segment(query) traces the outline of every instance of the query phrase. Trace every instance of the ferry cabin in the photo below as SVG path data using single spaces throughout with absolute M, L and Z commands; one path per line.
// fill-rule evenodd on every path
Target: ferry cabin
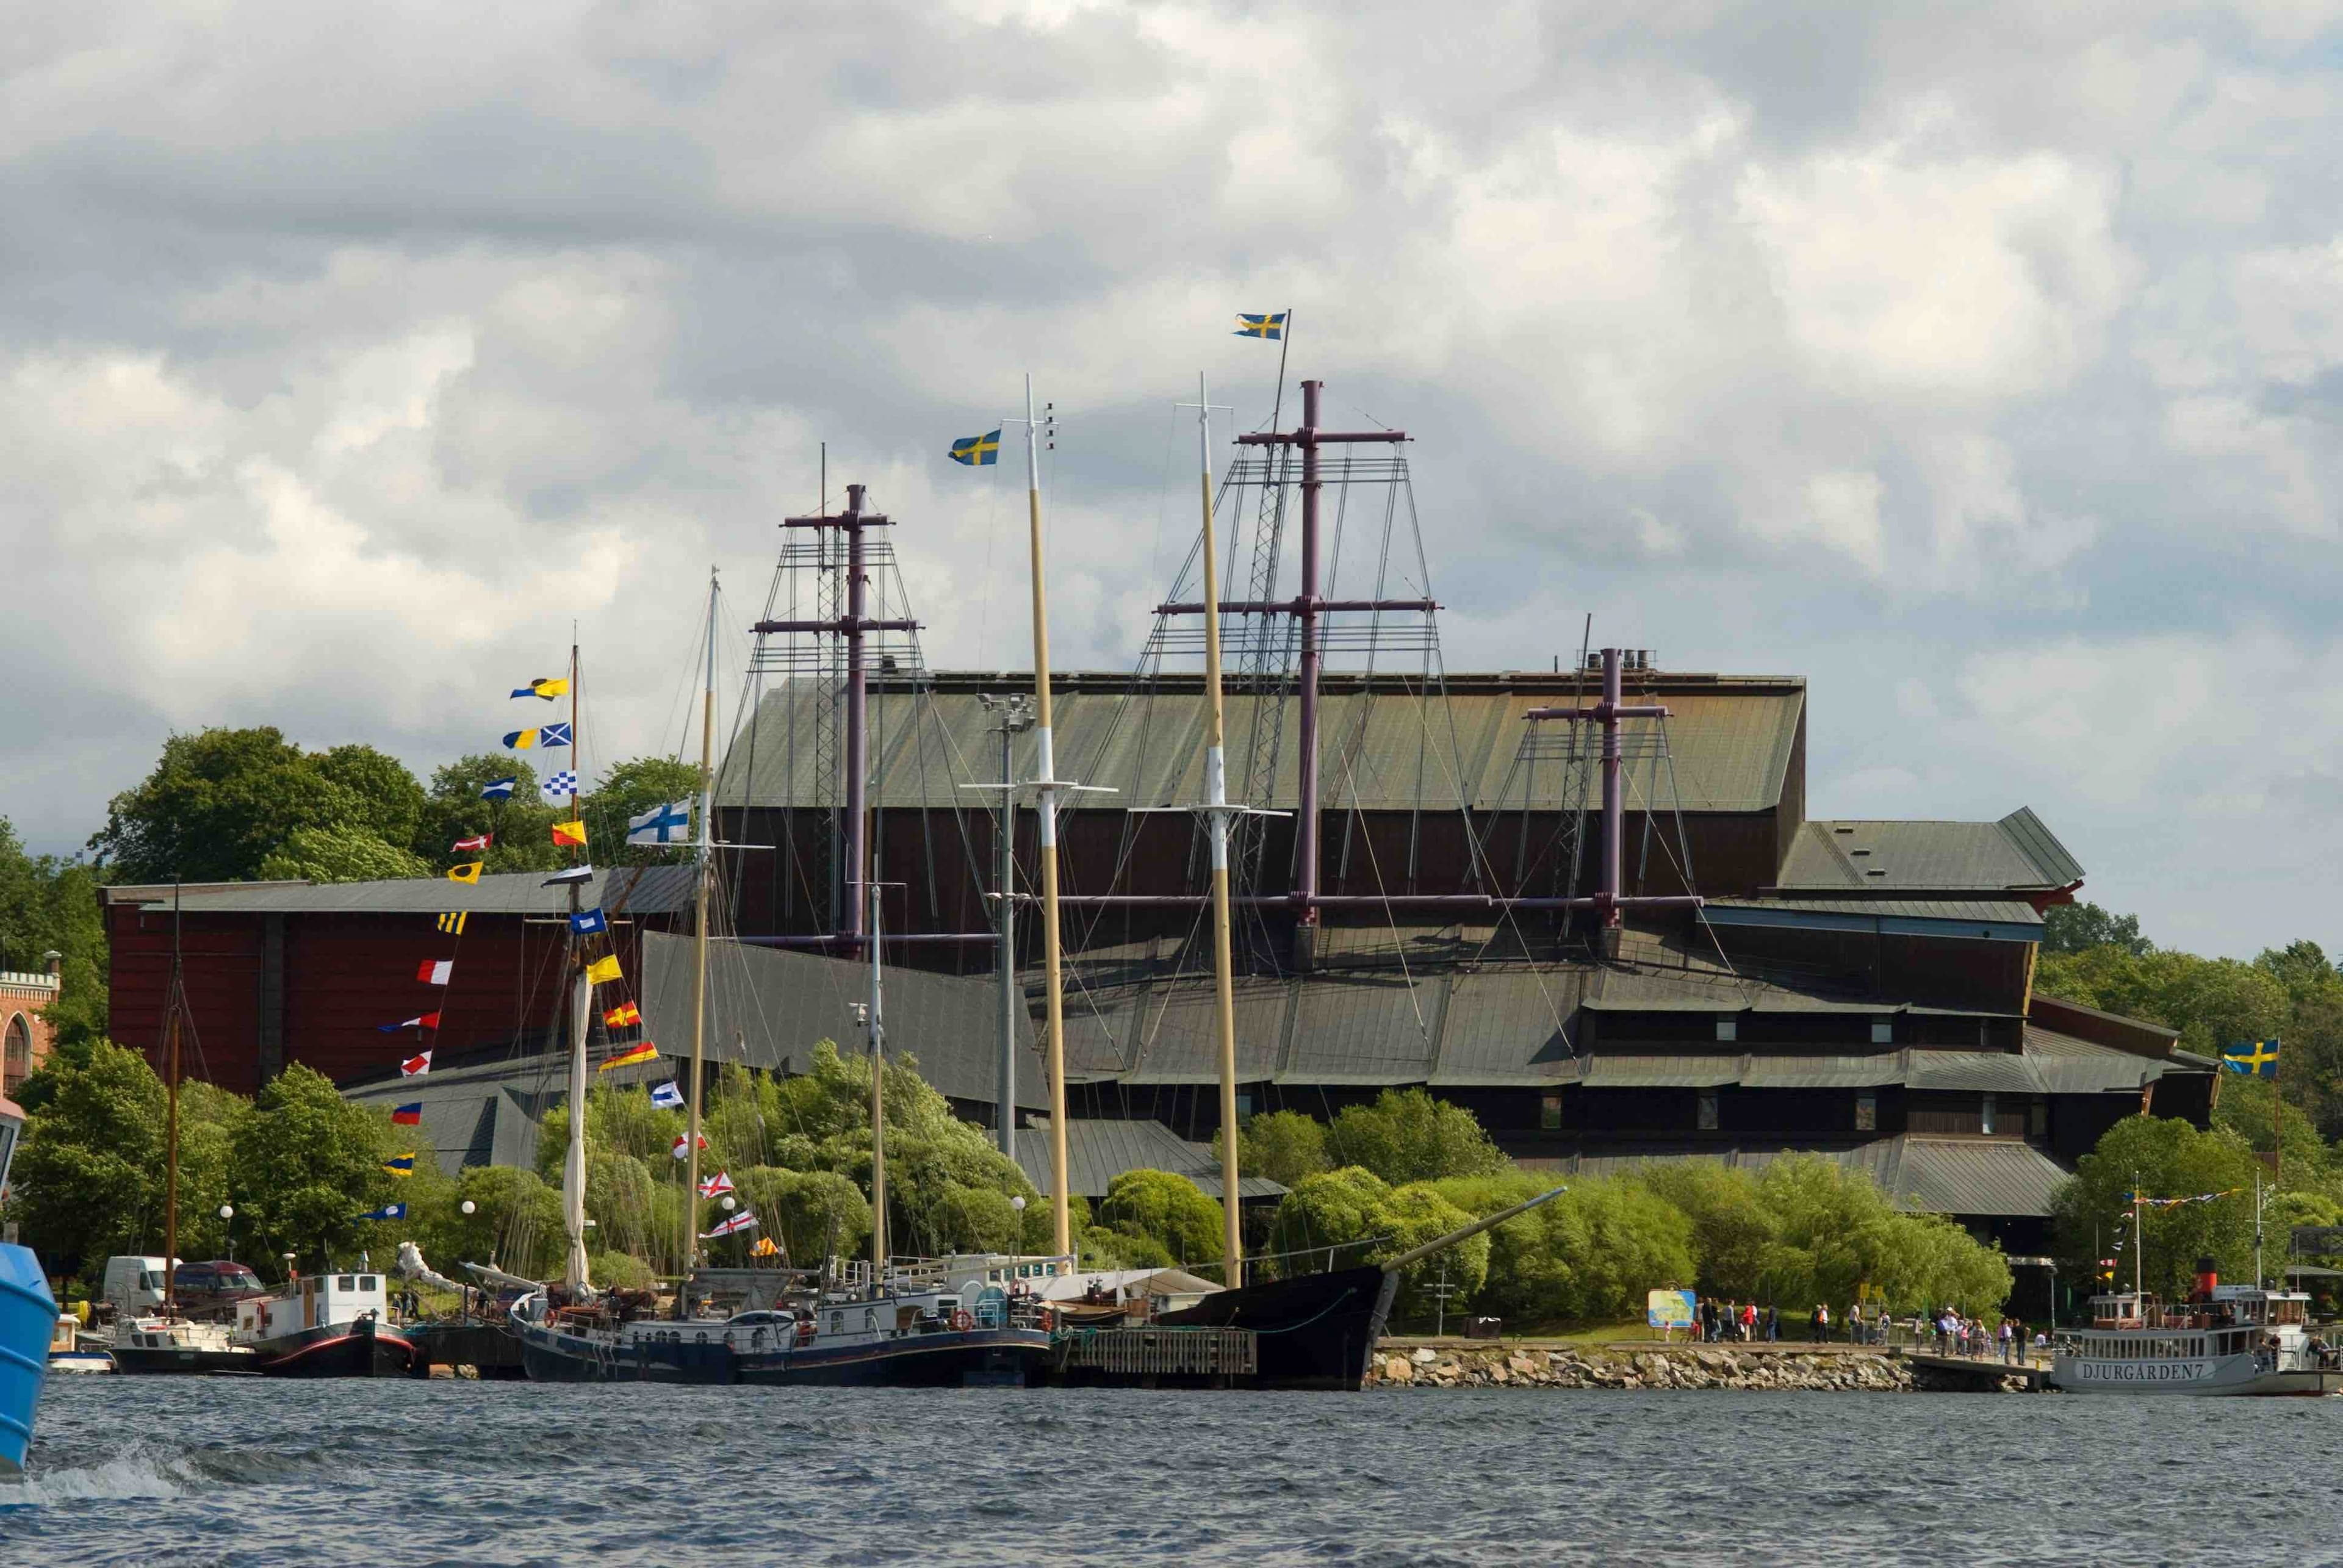
M 248 1342 L 267 1342 L 312 1329 L 353 1322 L 368 1315 L 385 1327 L 390 1322 L 385 1278 L 377 1272 L 317 1274 L 290 1281 L 275 1294 L 241 1301 L 237 1307 L 237 1336 Z
M 2302 1292 L 2271 1292 L 2246 1286 L 2214 1285 L 2208 1300 L 2162 1309 L 2155 1296 L 2126 1292 L 2092 1297 L 2093 1331 L 2075 1332 L 2069 1340 L 2074 1356 L 2093 1361 L 2145 1361 L 2236 1355 L 2263 1348 L 2274 1336 L 2282 1342 L 2299 1342 L 2308 1318 L 2308 1297 Z

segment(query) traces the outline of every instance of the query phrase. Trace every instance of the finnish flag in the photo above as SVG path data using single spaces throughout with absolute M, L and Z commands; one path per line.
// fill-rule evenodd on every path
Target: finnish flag
M 681 1109 L 685 1104 L 685 1098 L 674 1081 L 669 1081 L 653 1086 L 649 1092 L 649 1101 L 654 1107 Z
M 655 806 L 642 814 L 628 817 L 628 845 L 659 846 L 688 842 L 691 802 L 683 800 Z

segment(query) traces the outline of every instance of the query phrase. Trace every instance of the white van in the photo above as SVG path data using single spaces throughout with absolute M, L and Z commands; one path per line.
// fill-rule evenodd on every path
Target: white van
M 123 1317 L 145 1316 L 159 1310 L 165 1299 L 166 1261 L 160 1256 L 115 1256 L 106 1260 L 101 1300 Z

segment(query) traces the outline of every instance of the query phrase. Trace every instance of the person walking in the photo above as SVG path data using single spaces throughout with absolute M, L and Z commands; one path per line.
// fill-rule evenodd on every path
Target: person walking
M 1741 1322 L 1743 1342 L 1755 1342 L 1757 1316 L 1754 1301 L 1743 1306 Z
M 1779 1327 L 1778 1308 L 1770 1303 L 1765 1312 L 1765 1332 L 1767 1343 L 1778 1343 L 1778 1331 Z

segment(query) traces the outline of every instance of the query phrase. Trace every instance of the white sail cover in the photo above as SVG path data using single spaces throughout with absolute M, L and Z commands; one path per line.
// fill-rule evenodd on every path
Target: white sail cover
M 437 1289 L 461 1292 L 465 1286 L 431 1270 L 413 1241 L 402 1241 L 397 1247 L 397 1271 L 403 1277 Z

